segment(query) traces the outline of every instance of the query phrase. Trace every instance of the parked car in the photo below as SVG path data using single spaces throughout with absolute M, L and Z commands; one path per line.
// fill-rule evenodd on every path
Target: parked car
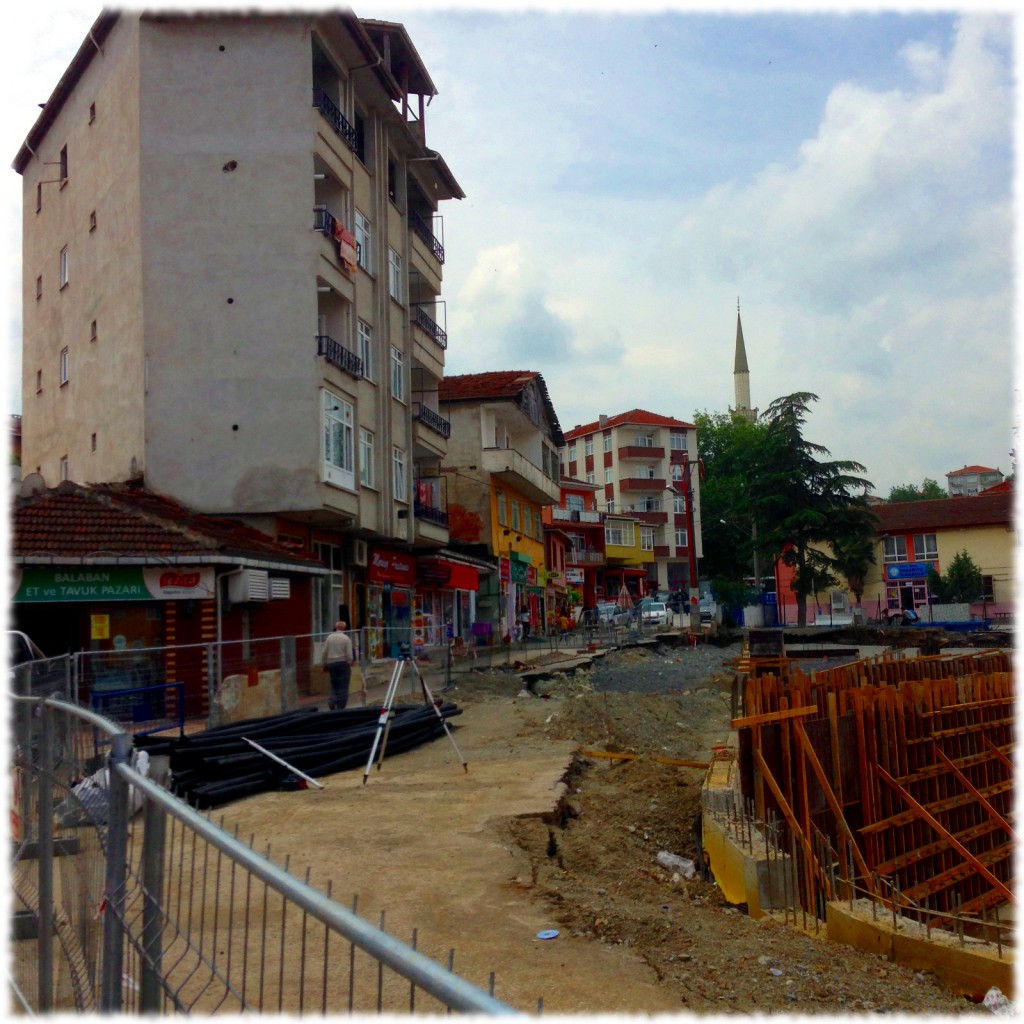
M 615 602 L 598 602 L 596 607 L 597 619 L 600 624 L 625 625 L 629 623 L 631 619 L 631 614 L 629 610 L 620 608 Z
M 670 613 L 665 602 L 661 601 L 644 599 L 640 605 L 640 609 L 642 622 L 646 625 L 669 625 L 670 621 Z

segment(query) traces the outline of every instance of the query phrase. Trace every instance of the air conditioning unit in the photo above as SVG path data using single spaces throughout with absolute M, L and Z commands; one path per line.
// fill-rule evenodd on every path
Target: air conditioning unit
M 269 595 L 271 600 L 290 599 L 290 579 L 286 577 L 273 577 L 269 579 Z
M 266 570 L 246 569 L 241 572 L 228 578 L 228 598 L 232 604 L 266 601 L 269 599 L 269 576 Z
M 353 538 L 351 542 L 350 551 L 350 563 L 355 566 L 366 567 L 368 560 L 368 545 L 366 539 Z

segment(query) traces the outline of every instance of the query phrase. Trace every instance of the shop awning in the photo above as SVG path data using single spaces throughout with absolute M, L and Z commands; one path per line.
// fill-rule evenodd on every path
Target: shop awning
M 417 569 L 419 582 L 424 585 L 445 589 L 473 591 L 479 590 L 479 571 L 475 567 L 443 558 L 419 559 Z

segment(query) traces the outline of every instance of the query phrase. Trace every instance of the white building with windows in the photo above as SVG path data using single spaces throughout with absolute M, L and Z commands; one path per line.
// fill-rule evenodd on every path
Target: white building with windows
M 690 587 L 690 545 L 697 560 L 702 556 L 700 525 L 700 489 L 696 427 L 691 423 L 639 409 L 612 416 L 601 415 L 597 421 L 565 431 L 565 447 L 561 453 L 563 475 L 597 485 L 597 508 L 608 513 L 625 514 L 639 522 L 641 550 L 650 554 L 645 561 L 649 586 L 666 591 Z M 687 494 L 692 498 L 693 537 L 687 506 Z
M 441 155 L 427 146 L 424 114 L 436 88 L 403 26 L 342 12 L 268 14 L 105 11 L 98 17 L 17 154 L 13 166 L 23 178 L 23 473 L 39 473 L 47 483 L 138 481 L 199 511 L 236 516 L 301 549 L 320 552 L 333 570 L 318 599 L 314 627 L 325 628 L 345 608 L 364 623 L 372 614 L 366 558 L 374 546 L 414 555 L 438 551 L 449 538 L 438 473 L 451 427 L 437 407 L 447 342 L 441 284 L 445 254 L 439 208 L 463 193 Z

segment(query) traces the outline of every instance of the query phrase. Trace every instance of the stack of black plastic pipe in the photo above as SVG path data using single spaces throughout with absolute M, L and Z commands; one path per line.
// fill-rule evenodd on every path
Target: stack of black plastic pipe
M 323 712 L 312 707 L 271 717 L 233 723 L 183 737 L 135 736 L 135 746 L 154 755 L 170 755 L 171 790 L 197 808 L 211 808 L 263 791 L 299 787 L 300 777 L 246 743 L 251 740 L 313 779 L 357 767 L 365 768 L 379 725 L 380 707 L 363 707 Z M 436 707 L 424 704 L 394 706 L 384 754 L 390 756 L 435 739 L 443 730 L 442 720 L 462 713 L 454 703 L 442 702 Z

